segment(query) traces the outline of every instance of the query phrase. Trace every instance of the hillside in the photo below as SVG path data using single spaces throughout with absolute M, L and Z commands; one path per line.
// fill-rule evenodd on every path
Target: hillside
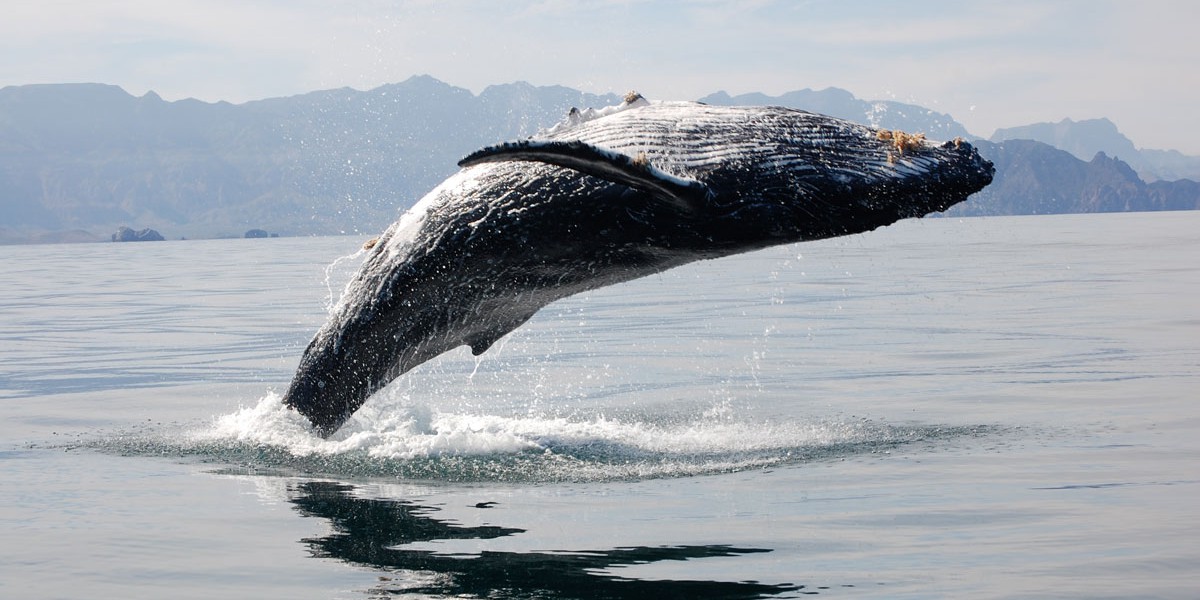
M 339 89 L 238 104 L 164 100 L 152 92 L 137 98 L 114 86 L 95 84 L 30 85 L 0 88 L 0 243 L 106 241 L 120 227 L 153 228 L 168 238 L 241 236 L 251 229 L 281 235 L 316 235 L 377 232 L 455 169 L 459 158 L 487 144 L 527 136 L 558 121 L 572 107 L 605 106 L 621 101 L 616 95 L 593 95 L 562 87 L 537 87 L 524 83 L 491 86 L 478 94 L 424 76 L 366 91 Z M 1000 214 L 1197 208 L 1197 183 L 1188 181 L 1144 183 L 1127 164 L 1103 153 L 1085 161 L 1041 142 L 1009 140 L 998 143 L 979 142 L 981 152 L 997 161 L 996 183 L 955 211 L 959 214 Z M 925 133 L 933 138 L 971 137 L 951 116 L 900 102 L 859 100 L 847 91 L 834 88 L 819 91 L 801 90 L 778 96 L 713 94 L 702 100 L 716 104 L 777 104 L 820 112 L 879 127 Z
M 1055 123 L 1037 123 L 1023 126 L 999 129 L 991 136 L 990 141 L 999 143 L 1010 140 L 1031 140 L 1040 142 L 1068 152 L 1082 160 L 1089 161 L 1100 152 L 1128 163 L 1146 181 L 1165 180 L 1169 181 L 1186 178 L 1200 180 L 1200 157 L 1187 156 L 1177 151 L 1145 149 L 1137 149 L 1133 142 L 1119 131 L 1116 125 L 1106 118 L 1076 121 L 1067 118 Z
M 558 120 L 573 106 L 609 105 L 620 101 L 617 96 L 596 96 L 560 87 L 535 87 L 522 83 L 493 86 L 476 95 L 425 76 L 416 78 L 364 92 L 342 89 L 233 105 L 186 100 L 168 103 L 152 93 L 137 98 L 114 86 L 92 84 L 19 86 L 0 90 L 0 241 L 53 241 L 59 231 L 78 241 L 82 229 L 103 240 L 120 225 L 156 228 L 169 238 L 235 236 L 256 227 L 286 236 L 378 231 L 456 168 L 457 159 L 484 145 L 527 135 Z
M 1145 182 L 1134 171 L 1129 164 L 1100 152 L 1090 161 L 1081 161 L 1070 153 L 1039 142 L 1018 139 L 997 143 L 979 141 L 975 142 L 981 154 L 993 162 L 997 170 L 993 183 L 964 203 L 951 208 L 946 214 L 957 216 L 992 215 L 1017 215 L 1200 209 L 1200 184 L 1190 180 Z

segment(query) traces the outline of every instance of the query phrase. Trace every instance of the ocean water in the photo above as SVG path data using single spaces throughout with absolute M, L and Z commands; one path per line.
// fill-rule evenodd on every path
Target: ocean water
M 300 354 L 358 262 L 359 238 L 326 238 L 0 247 L 0 598 L 799 598 L 1196 598 L 1200 589 L 1200 212 L 908 220 L 869 234 L 789 246 L 690 266 L 555 303 L 478 359 L 458 350 L 415 369 L 378 395 L 330 441 L 316 438 L 279 402 Z

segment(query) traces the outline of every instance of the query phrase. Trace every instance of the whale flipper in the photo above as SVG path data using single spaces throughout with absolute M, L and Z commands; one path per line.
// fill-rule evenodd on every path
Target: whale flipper
M 472 355 L 479 356 L 485 352 L 498 340 L 522 325 L 532 317 L 535 312 L 526 312 L 518 310 L 516 318 L 510 321 L 506 321 L 484 330 L 465 337 L 463 341 L 471 350 Z
M 711 193 L 706 185 L 696 180 L 672 175 L 652 166 L 644 154 L 633 156 L 577 140 L 562 141 L 522 140 L 487 147 L 472 153 L 458 162 L 458 166 L 465 167 L 491 162 L 512 161 L 541 162 L 575 170 L 586 174 L 641 190 L 675 203 L 683 210 L 693 209 Z

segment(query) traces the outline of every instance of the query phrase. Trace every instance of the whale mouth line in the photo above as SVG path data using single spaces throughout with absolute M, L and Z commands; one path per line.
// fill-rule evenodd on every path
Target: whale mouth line
M 627 414 L 620 416 L 497 416 L 468 411 L 437 412 L 419 407 L 362 412 L 329 440 L 313 435 L 303 418 L 285 408 L 277 395 L 270 394 L 255 405 L 215 419 L 211 424 L 182 431 L 145 430 L 111 435 L 78 445 L 99 451 L 127 456 L 158 456 L 218 465 L 217 472 L 298 476 L 377 477 L 446 483 L 489 482 L 528 483 L 621 481 L 687 477 L 796 466 L 838 460 L 883 458 L 896 451 L 923 452 L 994 432 L 995 427 L 883 423 L 860 419 L 819 419 L 778 423 L 741 420 L 715 410 L 706 415 Z

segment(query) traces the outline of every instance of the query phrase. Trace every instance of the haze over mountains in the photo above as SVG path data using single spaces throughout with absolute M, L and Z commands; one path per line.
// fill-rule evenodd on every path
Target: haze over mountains
M 1076 121 L 1067 118 L 1057 123 L 1037 123 L 1024 126 L 998 129 L 989 139 L 993 142 L 1002 142 L 1014 139 L 1022 139 L 1038 141 L 1068 152 L 1082 160 L 1091 160 L 1100 152 L 1128 163 L 1144 179 L 1149 181 L 1160 180 L 1173 180 L 1185 178 L 1200 180 L 1200 157 L 1188 156 L 1174 150 L 1137 149 L 1133 142 L 1119 132 L 1116 125 L 1105 118 Z
M 492 86 L 477 95 L 426 76 L 366 91 L 338 89 L 234 105 L 186 100 L 166 102 L 152 92 L 137 98 L 114 86 L 95 84 L 28 85 L 0 88 L 0 243 L 107 240 L 120 226 L 156 229 L 168 238 L 240 236 L 255 228 L 282 236 L 378 232 L 456 168 L 457 160 L 483 145 L 526 136 L 555 123 L 572 107 L 605 106 L 620 102 L 619 96 L 588 94 L 563 87 L 535 87 L 523 82 Z M 1106 120 L 1044 124 L 998 131 L 991 142 L 978 140 L 948 115 L 898 102 L 861 100 L 841 89 L 803 90 L 776 97 L 753 94 L 732 97 L 722 91 L 700 99 L 713 104 L 779 104 L 829 114 L 883 128 L 922 132 L 935 139 L 968 138 L 997 164 L 997 181 L 983 192 L 952 210 L 952 214 L 1011 214 L 1200 208 L 1200 190 L 1194 180 L 1170 181 L 1185 176 L 1200 178 L 1200 159 L 1166 151 L 1138 150 Z

